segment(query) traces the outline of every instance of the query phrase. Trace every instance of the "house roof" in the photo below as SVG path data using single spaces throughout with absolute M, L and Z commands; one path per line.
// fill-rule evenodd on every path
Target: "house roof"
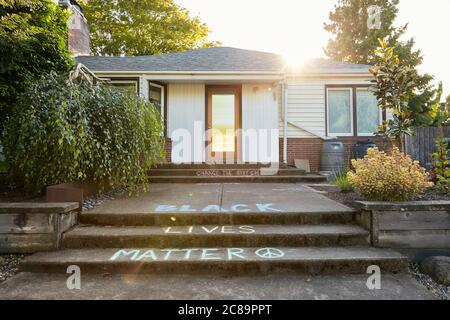
M 227 47 L 213 47 L 166 54 L 147 56 L 130 56 L 122 57 L 100 56 L 78 56 L 76 60 L 95 72 L 184 72 L 256 72 L 281 73 L 285 71 L 286 65 L 282 55 L 271 53 L 249 50 Z M 353 72 L 366 73 L 369 66 L 345 63 L 334 62 L 323 59 L 311 60 L 300 68 L 295 69 L 295 71 L 313 73 L 346 73 Z

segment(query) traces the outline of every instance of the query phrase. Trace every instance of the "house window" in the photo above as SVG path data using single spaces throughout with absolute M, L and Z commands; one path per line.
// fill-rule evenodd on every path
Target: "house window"
M 329 136 L 372 136 L 378 131 L 378 127 L 382 122 L 382 111 L 378 106 L 377 99 L 368 87 L 348 86 L 350 87 L 331 87 L 327 88 L 327 131 Z
M 133 80 L 117 80 L 111 79 L 109 83 L 109 85 L 114 87 L 122 91 L 127 92 L 138 94 L 138 88 L 137 81 Z
M 377 100 L 374 94 L 367 88 L 356 88 L 356 97 L 357 117 L 356 121 L 357 125 L 357 130 L 358 136 L 370 136 L 377 132 L 382 119 L 381 110 L 378 106 Z
M 156 108 L 161 115 L 164 115 L 164 86 L 154 83 L 150 82 L 149 85 L 149 101 L 153 103 Z
M 327 95 L 328 99 L 327 103 L 328 125 L 328 131 L 329 135 L 338 136 L 353 136 L 353 121 L 352 90 L 349 88 L 334 88 L 327 90 Z

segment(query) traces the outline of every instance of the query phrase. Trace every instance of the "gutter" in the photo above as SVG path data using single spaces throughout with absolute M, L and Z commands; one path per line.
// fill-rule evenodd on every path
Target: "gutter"
M 283 116 L 283 122 L 284 120 L 283 129 L 283 163 L 287 164 L 287 134 L 288 118 L 287 120 L 288 114 L 288 102 L 287 104 L 288 92 L 287 87 L 288 87 L 287 83 L 283 80 L 281 84 L 282 84 L 282 96 Z

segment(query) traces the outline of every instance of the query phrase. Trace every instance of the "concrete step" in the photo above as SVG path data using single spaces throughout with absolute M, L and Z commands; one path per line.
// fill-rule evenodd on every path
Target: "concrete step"
M 81 248 L 139 248 L 143 247 L 166 248 L 199 247 L 242 247 L 265 246 L 314 246 L 318 247 L 329 246 L 344 246 L 367 245 L 369 241 L 369 233 L 357 225 L 259 225 L 255 226 L 243 225 L 215 225 L 205 226 L 193 225 L 195 226 L 163 227 L 114 227 L 80 226 L 64 234 L 63 247 L 76 249 Z
M 259 168 L 227 168 L 221 169 L 213 168 L 205 169 L 207 168 L 193 169 L 163 169 L 157 168 L 155 169 L 151 169 L 149 173 L 150 177 L 159 176 L 177 176 L 198 177 L 196 176 L 205 177 L 212 177 L 235 176 L 264 176 Z M 285 169 L 281 168 L 276 171 L 276 176 L 302 176 L 306 174 L 304 170 L 292 168 L 290 169 Z
M 349 209 L 332 212 L 327 211 L 297 212 L 209 212 L 146 212 L 123 213 L 103 211 L 101 212 L 88 212 L 82 213 L 79 217 L 80 223 L 91 225 L 126 226 L 168 226 L 213 225 L 237 225 L 288 224 L 310 224 L 314 225 L 323 224 L 343 224 L 356 222 L 358 220 L 360 213 Z
M 325 176 L 310 174 L 305 175 L 296 175 L 254 176 L 150 176 L 150 183 L 313 183 L 326 182 L 327 178 Z
M 255 169 L 266 168 L 271 166 L 270 164 L 250 163 L 240 163 L 232 164 L 220 163 L 214 164 L 206 163 L 184 164 L 166 163 L 158 164 L 154 169 L 193 169 L 197 170 L 202 169 Z M 280 162 L 279 167 L 282 168 L 289 168 L 284 164 Z
M 241 275 L 246 274 L 282 272 L 290 272 L 314 274 L 337 273 L 354 273 L 361 274 L 366 273 L 368 266 L 377 265 L 384 272 L 407 272 L 407 258 L 394 251 L 368 247 L 290 248 L 286 247 L 266 248 L 200 248 L 166 249 L 143 248 L 139 249 L 91 249 L 65 250 L 43 253 L 38 253 L 27 257 L 21 265 L 21 271 L 31 272 L 60 273 L 66 273 L 68 266 L 75 265 L 80 267 L 82 273 L 119 273 L 123 274 L 162 273 L 203 274 L 208 273 Z

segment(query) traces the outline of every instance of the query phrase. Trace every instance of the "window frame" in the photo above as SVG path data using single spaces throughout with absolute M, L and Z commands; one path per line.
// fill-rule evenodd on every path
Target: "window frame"
M 326 105 L 325 110 L 325 121 L 326 129 L 325 127 L 327 137 L 333 136 L 338 137 L 371 137 L 375 136 L 374 133 L 364 133 L 358 134 L 357 111 L 357 89 L 364 89 L 368 90 L 373 86 L 369 84 L 325 84 L 325 93 L 326 97 L 325 101 Z M 329 89 L 340 89 L 349 90 L 351 93 L 351 102 L 352 116 L 351 120 L 352 134 L 331 134 L 329 130 L 329 103 L 328 99 L 329 95 Z M 379 107 L 379 111 L 381 115 L 379 125 L 381 125 L 386 119 L 386 111 Z
M 150 102 L 150 89 L 152 86 L 157 88 L 161 89 L 161 115 L 163 118 L 164 119 L 166 118 L 165 109 L 165 86 L 161 84 L 153 82 L 154 81 L 148 81 L 148 99 Z
M 331 134 L 335 136 L 340 136 L 345 137 L 354 136 L 354 104 L 353 97 L 352 88 L 342 87 L 327 87 L 326 90 L 327 99 L 326 100 L 326 106 L 327 118 L 326 122 L 327 128 L 327 134 Z M 330 133 L 330 124 L 329 119 L 330 121 L 329 113 L 330 115 L 329 108 L 329 92 L 332 91 L 348 91 L 349 95 L 350 107 L 350 133 Z
M 135 84 L 136 91 L 136 95 L 139 95 L 140 88 L 139 87 L 139 78 L 133 78 L 113 77 L 109 77 L 111 78 L 106 78 L 107 81 L 112 84 L 116 83 L 119 84 Z

